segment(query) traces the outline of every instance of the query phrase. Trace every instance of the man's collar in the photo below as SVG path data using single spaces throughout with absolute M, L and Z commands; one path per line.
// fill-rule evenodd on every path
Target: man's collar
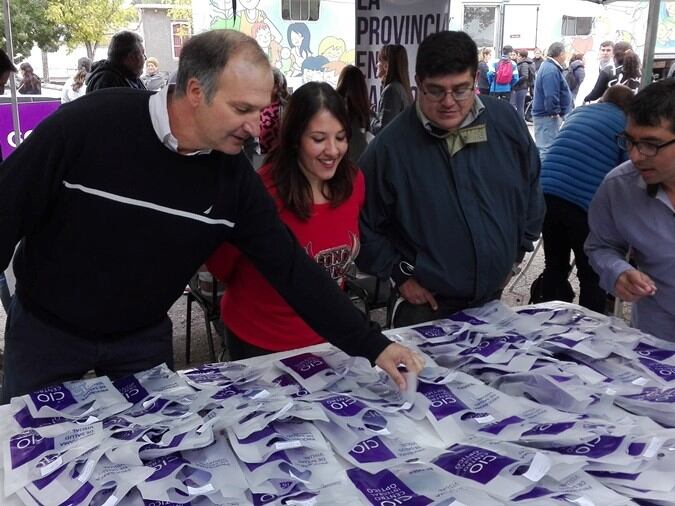
M 168 148 L 175 152 L 178 152 L 178 142 L 171 131 L 168 110 L 168 103 L 169 93 L 173 93 L 174 84 L 169 84 L 150 97 L 149 104 L 149 110 L 152 124 L 155 132 L 160 141 Z M 212 149 L 203 149 L 184 154 L 189 156 L 205 154 L 211 153 Z
M 417 116 L 426 131 L 432 136 L 443 139 L 446 138 L 453 133 L 469 126 L 478 118 L 485 108 L 485 106 L 478 96 L 474 94 L 474 102 L 470 111 L 464 120 L 455 132 L 452 132 L 436 126 L 425 116 L 419 104 L 419 99 L 415 104 Z
M 675 209 L 666 191 L 661 184 L 647 184 L 641 176 L 638 176 L 637 183 L 638 187 L 645 190 L 647 194 L 651 197 L 661 201 L 675 213 Z
M 563 70 L 563 66 L 556 60 L 552 57 L 547 57 L 547 60 L 552 62 L 553 63 L 559 68 L 562 70 Z

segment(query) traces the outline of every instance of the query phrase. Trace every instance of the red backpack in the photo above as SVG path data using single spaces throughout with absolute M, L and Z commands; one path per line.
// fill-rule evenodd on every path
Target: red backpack
M 503 58 L 498 62 L 496 72 L 495 80 L 496 84 L 501 85 L 506 85 L 511 83 L 513 76 L 513 68 L 511 60 L 507 58 Z

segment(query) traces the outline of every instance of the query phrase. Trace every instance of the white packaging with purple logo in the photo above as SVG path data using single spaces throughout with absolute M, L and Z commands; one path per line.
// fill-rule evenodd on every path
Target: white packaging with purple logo
M 210 387 L 226 387 L 232 385 L 241 385 L 259 380 L 263 375 L 264 369 L 233 362 L 220 363 L 205 364 L 189 369 L 183 370 L 178 372 L 190 385 L 198 389 L 202 389 Z
M 21 433 L 12 435 L 8 440 L 3 442 L 3 457 L 5 488 L 5 495 L 10 495 L 31 482 L 49 475 L 68 463 L 100 444 L 105 436 L 101 421 L 86 425 L 70 424 L 68 429 L 60 435 L 53 437 L 42 436 L 34 430 L 30 429 Z
M 67 382 L 42 388 L 32 393 L 12 399 L 11 404 L 13 413 L 17 413 L 26 407 L 33 418 L 46 418 L 59 417 L 72 420 L 78 420 L 92 417 L 99 420 L 124 410 L 131 405 L 118 391 L 107 377 L 92 378 Z
M 169 369 L 166 364 L 162 364 L 153 368 L 114 381 L 113 384 L 130 403 L 136 404 L 147 399 L 152 396 L 157 396 L 161 394 L 170 394 L 174 397 L 193 393 L 195 391 L 177 373 Z
M 641 458 L 649 460 L 654 458 L 665 441 L 663 437 L 644 435 L 637 436 L 629 435 L 623 436 L 601 435 L 591 440 L 571 445 L 563 445 L 553 442 L 539 444 L 538 447 L 544 448 L 548 451 L 570 456 L 581 457 L 589 463 L 622 466 L 640 465 Z
M 250 500 L 246 504 L 257 506 L 353 506 L 360 503 L 360 498 L 357 491 L 347 483 L 344 482 L 334 483 L 315 489 L 310 490 L 300 482 L 289 482 L 288 487 L 279 492 L 257 493 L 250 494 Z
M 464 504 L 468 505 L 477 504 L 484 506 L 499 506 L 504 503 L 493 499 L 486 493 L 467 486 L 456 480 L 449 479 L 435 466 L 421 463 L 419 464 L 404 464 L 390 470 L 385 470 L 372 474 L 359 468 L 347 469 L 347 475 L 354 485 L 372 506 L 395 506 L 399 505 L 412 506 L 424 506 L 434 504 Z
M 110 462 L 106 457 L 102 457 L 88 475 L 80 474 L 59 473 L 55 479 L 43 480 L 30 484 L 20 495 L 29 494 L 32 499 L 45 506 L 58 505 L 100 505 L 113 506 L 117 504 L 128 494 L 131 489 L 144 480 L 153 472 L 145 466 L 134 466 Z M 69 471 L 75 471 L 69 467 Z
M 309 490 L 315 490 L 345 479 L 345 472 L 331 451 L 325 451 L 303 448 L 294 448 L 286 450 L 281 450 L 269 456 L 267 460 L 261 463 L 242 463 L 241 466 L 252 491 L 256 493 L 269 493 L 276 494 L 280 491 L 274 482 L 293 481 L 303 483 Z
M 675 388 L 668 388 L 648 387 L 643 389 L 640 393 L 631 395 L 617 396 L 615 400 L 616 404 L 631 412 L 647 416 L 667 427 L 675 426 Z
M 300 447 L 324 451 L 330 451 L 330 447 L 317 427 L 310 423 L 295 419 L 289 419 L 284 421 L 274 421 L 262 430 L 254 433 L 243 439 L 238 438 L 234 432 L 228 430 L 228 436 L 233 449 L 239 458 L 245 462 L 253 463 L 265 461 L 271 454 L 277 451 Z
M 154 435 L 150 436 L 151 432 L 147 432 L 141 437 L 150 443 L 142 447 L 139 452 L 142 459 L 151 459 L 167 455 L 178 451 L 182 451 L 200 448 L 204 447 L 212 443 L 214 439 L 214 434 L 212 430 L 200 430 L 203 425 L 203 418 L 197 415 L 193 415 L 178 423 L 174 422 L 158 430 Z
M 620 506 L 631 503 L 629 499 L 620 495 L 603 485 L 597 480 L 585 472 L 579 471 L 560 481 L 555 480 L 549 477 L 545 477 L 531 490 L 512 499 L 514 504 L 532 504 L 538 506 L 545 504 L 545 499 L 550 499 L 552 504 L 576 504 L 582 506 Z
M 343 353 L 328 352 L 330 353 L 303 353 L 282 359 L 275 362 L 276 366 L 283 371 L 291 375 L 295 381 L 301 385 L 304 389 L 311 393 L 327 389 L 341 378 L 346 372 L 346 368 L 349 361 L 349 357 Z
M 469 438 L 466 443 L 461 443 L 450 446 L 447 450 L 433 460 L 432 463 L 467 484 L 481 488 L 486 486 L 491 494 L 503 499 L 511 499 L 530 490 L 538 482 L 547 475 L 560 479 L 568 476 L 579 470 L 583 464 L 565 461 L 547 453 L 528 449 L 507 443 L 494 443 L 478 438 Z
M 252 405 L 255 409 L 231 425 L 231 430 L 241 439 L 249 437 L 253 433 L 263 430 L 268 424 L 287 415 L 296 402 L 292 398 L 285 396 L 272 396 L 261 399 L 242 400 L 242 403 L 236 409 L 247 409 Z
M 363 434 L 353 431 L 345 430 L 336 424 L 328 423 L 320 423 L 319 428 L 338 454 L 353 465 L 372 473 L 411 461 L 427 455 L 435 442 L 434 440 L 424 441 L 424 433 L 420 431 L 408 434 L 408 438 L 391 436 L 383 436 L 368 434 Z
M 236 457 L 229 446 L 226 437 L 219 433 L 214 442 L 206 447 L 172 454 L 152 460 L 145 464 L 155 471 L 142 483 L 138 487 L 144 499 L 156 501 L 186 502 L 184 498 L 194 499 L 200 496 L 206 496 L 217 502 L 227 498 L 241 497 L 249 487 Z

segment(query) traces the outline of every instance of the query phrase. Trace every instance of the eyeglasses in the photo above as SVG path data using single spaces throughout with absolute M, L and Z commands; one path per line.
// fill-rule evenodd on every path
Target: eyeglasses
M 451 95 L 455 101 L 463 101 L 469 99 L 474 95 L 474 91 L 473 87 L 466 87 L 453 90 L 447 90 L 440 87 L 433 86 L 428 89 L 422 84 L 421 88 L 424 95 L 429 97 L 431 100 L 439 102 L 445 99 L 446 95 Z
M 651 142 L 645 141 L 636 142 L 625 134 L 619 134 L 616 138 L 617 144 L 620 148 L 626 151 L 630 151 L 635 147 L 639 153 L 645 156 L 656 156 L 660 149 L 675 143 L 675 139 L 659 144 Z

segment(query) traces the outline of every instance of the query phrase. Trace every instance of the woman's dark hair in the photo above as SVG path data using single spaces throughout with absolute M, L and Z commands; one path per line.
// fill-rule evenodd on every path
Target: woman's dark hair
M 86 75 L 90 72 L 92 63 L 90 59 L 86 57 L 81 57 L 83 58 L 78 59 L 78 69 L 73 79 L 72 87 L 73 91 L 77 92 L 81 88 L 84 83 Z
M 284 206 L 301 220 L 308 220 L 311 216 L 313 200 L 311 185 L 299 166 L 299 152 L 300 142 L 312 118 L 320 111 L 326 110 L 338 120 L 347 133 L 347 138 L 352 137 L 345 104 L 342 98 L 329 84 L 322 82 L 309 82 L 297 89 L 291 96 L 283 116 L 278 147 L 270 155 L 266 161 L 271 162 L 271 177 L 277 190 L 277 194 Z M 351 196 L 357 169 L 349 160 L 345 153 L 337 168 L 334 177 L 325 182 L 321 192 L 333 207 L 337 207 Z
M 367 128 L 370 120 L 370 108 L 367 88 L 365 78 L 362 72 L 356 67 L 352 65 L 347 65 L 342 70 L 339 77 L 336 90 L 344 99 L 347 107 L 348 118 L 355 119 L 358 124 L 361 128 Z
M 409 76 L 407 51 L 404 46 L 397 44 L 390 44 L 382 47 L 379 53 L 380 59 L 388 64 L 387 71 L 383 85 L 387 85 L 394 81 L 397 81 L 402 84 L 411 102 L 412 100 L 412 95 Z
M 273 68 L 274 88 L 274 94 L 273 101 L 278 100 L 281 104 L 285 106 L 288 101 L 290 97 L 287 87 L 287 82 L 286 78 L 282 72 L 277 68 Z
M 659 127 L 664 121 L 672 133 L 675 133 L 675 79 L 663 79 L 647 86 L 637 94 L 628 109 L 628 115 L 635 124 L 643 126 Z
M 635 79 L 639 79 L 641 76 L 641 65 L 639 57 L 634 51 L 628 51 L 624 54 L 623 61 L 623 68 L 622 73 L 624 78 L 628 79 L 632 78 Z
M 423 40 L 418 49 L 415 71 L 420 82 L 429 77 L 463 73 L 469 70 L 474 77 L 476 74 L 478 65 L 477 46 L 471 37 L 463 31 L 442 31 L 430 35 Z
M 580 60 L 583 63 L 584 54 L 582 53 L 574 53 L 570 58 L 569 63 L 571 63 L 574 61 Z

